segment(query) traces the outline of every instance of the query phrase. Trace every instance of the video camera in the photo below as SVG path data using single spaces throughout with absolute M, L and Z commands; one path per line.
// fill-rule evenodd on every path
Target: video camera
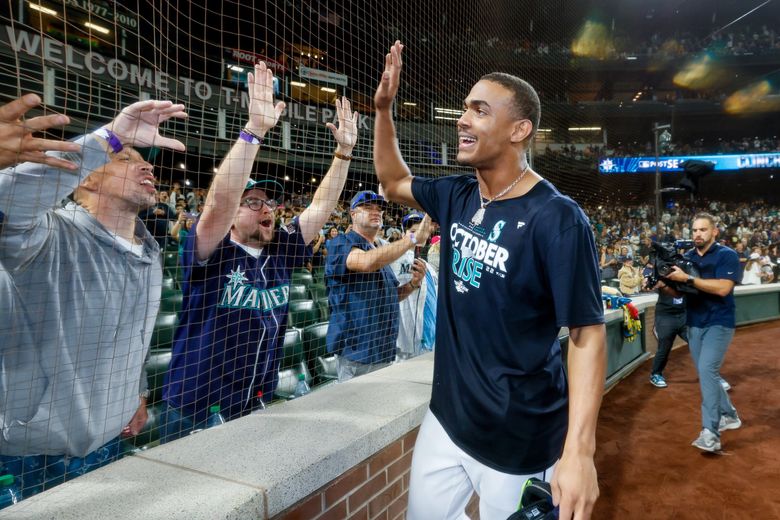
M 698 277 L 699 273 L 697 267 L 678 252 L 681 249 L 689 249 L 693 245 L 691 241 L 679 240 L 673 243 L 653 243 L 650 255 L 650 262 L 653 266 L 652 271 L 646 278 L 647 283 L 647 287 L 652 288 L 661 280 L 668 286 L 677 291 L 682 293 L 697 294 L 698 290 L 691 286 L 684 283 L 674 282 L 665 277 L 671 273 L 674 266 L 678 267 L 687 274 Z

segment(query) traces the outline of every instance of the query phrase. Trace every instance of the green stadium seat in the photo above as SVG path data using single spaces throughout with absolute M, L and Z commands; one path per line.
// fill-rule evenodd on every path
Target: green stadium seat
M 290 326 L 302 328 L 317 322 L 319 318 L 319 312 L 313 300 L 295 300 L 288 303 L 288 313 L 289 317 L 288 322 Z
M 181 309 L 183 298 L 182 292 L 178 290 L 163 290 L 161 296 L 160 312 L 169 312 L 178 313 Z
M 306 363 L 310 371 L 316 374 L 316 359 L 321 356 L 328 356 L 327 347 L 327 340 L 328 322 L 320 322 L 304 328 L 302 334 L 304 354 L 306 359 Z
M 288 327 L 284 338 L 280 368 L 285 369 L 294 367 L 305 359 L 303 350 L 302 335 L 301 329 L 292 327 Z
M 307 287 L 313 283 L 313 278 L 312 274 L 307 271 L 293 271 L 291 278 L 291 283 L 296 284 L 304 285 Z
M 323 297 L 327 297 L 327 293 L 326 286 L 323 284 L 318 283 L 314 283 L 309 286 L 309 293 L 312 300 L 318 300 Z
M 311 374 L 305 363 L 302 361 L 293 367 L 285 369 L 280 369 L 278 373 L 278 382 L 277 387 L 274 393 L 274 397 L 278 399 L 293 399 L 294 392 L 298 381 L 299 374 L 304 374 L 307 383 L 311 385 L 312 381 Z
M 300 284 L 290 284 L 289 301 L 291 302 L 297 300 L 305 300 L 309 299 L 308 291 L 306 285 Z
M 181 288 L 182 283 L 183 279 L 183 268 L 180 266 L 176 267 L 166 267 L 164 270 L 164 276 L 168 277 L 173 278 L 178 288 Z
M 150 345 L 150 349 L 170 349 L 177 323 L 177 314 L 174 312 L 159 312 L 155 324 Z
M 175 280 L 173 277 L 169 276 L 163 276 L 162 281 L 162 289 L 163 291 L 168 290 L 172 290 L 177 289 Z
M 164 253 L 164 267 L 175 267 L 179 265 L 179 261 L 178 252 L 169 251 Z
M 150 395 L 147 404 L 152 405 L 162 401 L 162 394 L 164 378 L 169 368 L 171 357 L 171 349 L 154 349 L 149 352 L 148 360 L 145 365 L 147 374 L 148 387 L 150 391 Z
M 334 354 L 326 356 L 318 356 L 316 359 L 316 372 L 315 385 L 318 386 L 329 384 L 338 380 L 338 356 Z
M 325 268 L 323 267 L 315 267 L 312 272 L 313 278 L 316 284 L 317 283 L 324 284 L 325 276 Z
M 325 321 L 329 320 L 329 302 L 327 297 L 323 297 L 316 300 L 317 305 L 319 312 L 320 320 Z

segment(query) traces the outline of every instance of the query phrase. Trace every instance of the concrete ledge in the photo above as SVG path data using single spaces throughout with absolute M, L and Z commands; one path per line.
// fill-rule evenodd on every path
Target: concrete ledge
M 157 519 L 269 518 L 299 501 L 421 424 L 430 399 L 433 362 L 431 353 L 342 384 L 331 385 L 300 399 L 272 406 L 263 414 L 251 415 L 130 457 L 50 490 L 0 512 L 0 518 L 47 518 L 113 520 L 146 518 Z

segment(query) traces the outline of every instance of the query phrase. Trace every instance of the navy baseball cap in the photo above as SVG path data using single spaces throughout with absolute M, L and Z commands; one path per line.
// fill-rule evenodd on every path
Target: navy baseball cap
M 413 212 L 403 217 L 402 222 L 402 229 L 405 231 L 407 227 L 423 220 L 424 216 L 421 212 Z
M 259 189 L 264 191 L 270 197 L 280 202 L 282 200 L 284 193 L 284 187 L 279 182 L 269 179 L 257 180 L 257 181 L 250 178 L 247 183 L 244 190 L 245 191 L 253 189 Z
M 357 193 L 351 200 L 350 207 L 351 210 L 355 210 L 359 206 L 366 204 L 376 204 L 384 209 L 388 206 L 387 201 L 380 195 L 370 190 L 366 190 Z

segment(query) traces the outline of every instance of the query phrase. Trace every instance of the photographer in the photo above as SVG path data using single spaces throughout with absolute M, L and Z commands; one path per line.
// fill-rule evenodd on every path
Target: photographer
M 716 243 L 718 232 L 713 215 L 699 212 L 694 218 L 692 230 L 695 247 L 683 255 L 701 275 L 688 274 L 676 264 L 656 286 L 670 295 L 677 297 L 681 296 L 680 285 L 696 289 L 697 293 L 689 293 L 686 302 L 689 348 L 698 373 L 702 398 L 702 431 L 692 445 L 705 451 L 713 452 L 721 450 L 720 431 L 739 428 L 742 423 L 721 382 L 720 367 L 735 330 L 735 303 L 733 293 L 734 285 L 740 281 L 741 276 L 738 256 L 734 250 Z

